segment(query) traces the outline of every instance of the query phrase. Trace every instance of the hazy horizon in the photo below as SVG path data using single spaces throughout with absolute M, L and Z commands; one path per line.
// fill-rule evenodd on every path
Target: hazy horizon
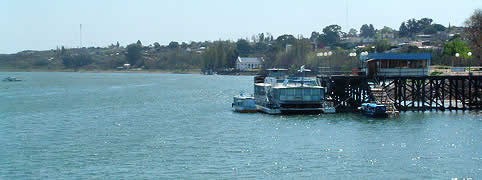
M 374 0 L 364 2 L 349 0 L 335 2 L 310 0 L 293 3 L 286 1 L 276 1 L 272 0 L 260 1 L 251 0 L 239 1 L 228 1 L 214 0 L 202 1 L 178 0 L 156 1 L 152 0 L 136 1 L 121 0 L 117 1 L 109 0 L 97 2 L 92 0 L 86 0 L 81 2 L 54 0 L 38 1 L 28 0 L 4 1 L 0 7 L 0 15 L 2 42 L 0 46 L 0 54 L 13 53 L 25 50 L 47 50 L 62 46 L 69 47 L 79 47 L 79 25 L 82 24 L 82 47 L 103 47 L 118 42 L 123 46 L 141 40 L 145 45 L 157 42 L 165 45 L 171 41 L 186 42 L 194 41 L 235 40 L 242 38 L 249 38 L 253 35 L 263 32 L 269 32 L 275 37 L 283 34 L 302 35 L 308 38 L 312 31 L 321 31 L 323 27 L 333 24 L 339 24 L 345 32 L 350 28 L 360 29 L 362 24 L 373 24 L 377 30 L 387 26 L 398 30 L 401 22 L 413 18 L 419 19 L 425 17 L 432 18 L 437 24 L 460 26 L 478 8 L 482 8 L 482 1 L 468 0 L 461 0 L 451 4 L 433 0 L 421 1 L 409 0 L 393 2 Z

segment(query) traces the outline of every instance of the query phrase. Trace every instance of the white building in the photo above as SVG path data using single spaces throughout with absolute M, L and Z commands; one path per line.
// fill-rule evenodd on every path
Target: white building
M 256 57 L 238 57 L 236 61 L 236 69 L 239 70 L 245 70 L 256 69 L 261 68 L 262 64 L 264 61 L 265 60 L 261 57 L 262 58 Z

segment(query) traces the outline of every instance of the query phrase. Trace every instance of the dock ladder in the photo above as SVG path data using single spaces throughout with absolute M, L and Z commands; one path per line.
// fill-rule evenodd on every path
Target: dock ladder
M 396 108 L 394 102 L 390 99 L 386 90 L 381 86 L 374 86 L 376 87 L 371 87 L 370 90 L 372 96 L 375 100 L 377 104 L 382 104 L 386 106 L 388 115 L 397 117 L 399 116 L 399 112 Z

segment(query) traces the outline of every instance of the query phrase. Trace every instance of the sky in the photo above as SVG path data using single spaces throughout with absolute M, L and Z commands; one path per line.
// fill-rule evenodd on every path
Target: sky
M 397 29 L 403 21 L 413 18 L 419 19 L 425 17 L 432 18 L 435 23 L 460 26 L 473 13 L 476 8 L 482 8 L 482 0 L 459 0 L 455 1 L 435 0 L 301 0 L 294 1 L 275 0 L 0 0 L 0 54 L 20 52 L 26 50 L 48 50 L 63 46 L 71 48 L 80 46 L 80 24 L 82 24 L 82 47 L 104 47 L 118 42 L 123 46 L 140 40 L 145 45 L 151 44 L 155 42 L 166 45 L 172 41 L 182 42 L 199 41 L 230 40 L 235 41 L 240 38 L 249 38 L 253 35 L 263 32 L 269 32 L 276 37 L 283 34 L 302 35 L 308 38 L 313 31 L 322 31 L 323 27 L 333 24 L 339 24 L 344 32 L 351 28 L 359 29 L 364 24 L 373 24 L 378 30 L 386 26 Z

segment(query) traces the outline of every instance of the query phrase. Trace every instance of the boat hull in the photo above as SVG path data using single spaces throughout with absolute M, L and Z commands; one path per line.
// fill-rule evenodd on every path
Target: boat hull
M 258 109 L 255 107 L 245 107 L 234 105 L 233 104 L 233 109 L 235 112 L 244 113 L 254 113 L 258 112 Z

